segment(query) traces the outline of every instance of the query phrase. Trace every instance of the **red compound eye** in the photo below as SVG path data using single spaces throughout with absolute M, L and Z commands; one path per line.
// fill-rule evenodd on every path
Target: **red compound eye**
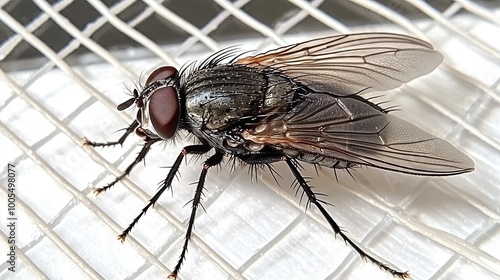
M 151 73 L 148 78 L 146 82 L 146 86 L 153 82 L 161 79 L 165 79 L 173 77 L 178 74 L 177 73 L 177 69 L 171 66 L 164 66 L 158 68 Z
M 152 125 L 159 136 L 164 139 L 169 139 L 173 137 L 177 129 L 179 122 L 179 104 L 177 92 L 174 87 L 168 86 L 157 90 L 153 93 L 148 102 L 150 119 Z

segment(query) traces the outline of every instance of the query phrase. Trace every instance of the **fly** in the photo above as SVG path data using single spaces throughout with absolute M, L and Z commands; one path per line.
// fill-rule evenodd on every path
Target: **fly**
M 97 194 L 107 190 L 132 171 L 135 165 L 144 160 L 152 145 L 176 137 L 181 129 L 195 136 L 197 143 L 183 148 L 159 189 L 142 211 L 118 237 L 122 243 L 140 219 L 165 191 L 170 188 L 183 159 L 186 155 L 202 155 L 213 151 L 203 163 L 192 204 L 192 209 L 181 254 L 169 278 L 176 278 L 185 259 L 197 209 L 200 205 L 206 177 L 209 169 L 220 164 L 227 157 L 252 166 L 285 162 L 311 204 L 316 206 L 335 232 L 361 256 L 396 277 L 407 278 L 410 274 L 392 268 L 369 255 L 348 238 L 329 214 L 299 171 L 299 161 L 336 169 L 347 169 L 359 166 L 367 166 L 415 175 L 438 176 L 455 175 L 473 171 L 474 163 L 470 158 L 444 140 L 437 138 L 409 123 L 389 114 L 389 110 L 362 97 L 363 93 L 390 90 L 434 70 L 444 58 L 428 43 L 409 36 L 387 33 L 361 33 L 320 38 L 275 49 L 258 55 L 241 58 L 235 54 L 235 49 L 227 49 L 214 54 L 206 60 L 178 70 L 170 66 L 159 67 L 148 77 L 145 87 L 133 91 L 133 96 L 116 107 L 120 111 L 135 106 L 137 116 L 120 139 L 112 142 L 98 143 L 84 139 L 83 144 L 94 147 L 121 145 L 133 131 L 144 140 L 144 145 L 137 157 L 121 175 L 107 185 L 93 190 Z

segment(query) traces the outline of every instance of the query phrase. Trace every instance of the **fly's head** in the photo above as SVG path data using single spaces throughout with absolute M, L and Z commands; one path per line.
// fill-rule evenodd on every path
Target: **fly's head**
M 140 93 L 136 88 L 133 93 L 133 97 L 118 105 L 117 109 L 121 111 L 130 107 L 135 104 L 137 108 L 137 119 L 139 126 L 136 130 L 136 134 L 144 139 L 162 139 L 167 140 L 173 138 L 179 126 L 180 118 L 180 107 L 178 91 L 175 84 L 178 79 L 178 73 L 177 69 L 171 66 L 165 66 L 157 69 L 148 77 L 145 88 Z

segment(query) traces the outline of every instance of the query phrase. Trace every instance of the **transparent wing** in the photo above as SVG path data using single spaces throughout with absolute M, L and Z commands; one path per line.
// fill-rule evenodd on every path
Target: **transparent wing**
M 245 139 L 255 142 L 287 148 L 297 149 L 311 153 L 324 155 L 349 162 L 417 175 L 433 175 L 438 176 L 458 174 L 474 170 L 474 163 L 470 158 L 444 140 L 435 137 L 411 124 L 396 117 L 381 112 L 361 98 L 337 97 L 322 93 L 312 93 L 290 111 L 282 116 L 266 120 L 254 129 L 246 131 L 243 135 Z
M 340 95 L 347 95 L 373 91 L 382 91 L 396 88 L 409 81 L 430 72 L 438 66 L 443 59 L 442 55 L 433 49 L 431 45 L 421 40 L 409 36 L 387 33 L 362 33 L 358 34 L 342 35 L 317 39 L 301 43 L 283 47 L 259 55 L 238 59 L 235 63 L 261 68 L 269 68 L 277 70 L 319 92 L 329 92 Z

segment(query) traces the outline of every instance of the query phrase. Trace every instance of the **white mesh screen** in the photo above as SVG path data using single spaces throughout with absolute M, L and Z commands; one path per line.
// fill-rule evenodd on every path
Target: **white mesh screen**
M 345 171 L 337 171 L 338 181 L 332 170 L 304 165 L 304 174 L 319 193 L 327 194 L 328 210 L 353 240 L 374 256 L 402 270 L 408 270 L 414 279 L 500 279 L 500 125 L 500 2 L 487 0 L 405 1 L 238 0 L 188 1 L 182 0 L 32 1 L 2 0 L 0 6 L 0 225 L 1 279 L 164 279 L 176 263 L 182 246 L 190 205 L 202 162 L 189 159 L 182 165 L 172 193 L 167 192 L 134 229 L 123 246 L 115 238 L 136 216 L 154 193 L 181 149 L 187 142 L 155 146 L 145 162 L 108 192 L 95 198 L 91 187 L 106 184 L 134 159 L 141 143 L 137 137 L 130 137 L 122 147 L 94 149 L 81 146 L 83 135 L 95 141 L 116 140 L 134 116 L 116 111 L 116 105 L 128 99 L 126 92 L 158 66 L 167 65 L 179 66 L 230 45 L 240 45 L 241 49 L 261 51 L 276 46 L 339 33 L 385 31 L 410 34 L 431 42 L 445 57 L 443 64 L 432 73 L 398 89 L 384 94 L 384 98 L 401 110 L 394 114 L 452 143 L 474 159 L 477 168 L 473 173 L 446 178 L 417 177 L 364 168 L 352 170 L 353 179 Z M 180 273 L 180 279 L 391 279 L 390 275 L 364 261 L 333 232 L 314 207 L 304 212 L 305 202 L 290 188 L 292 176 L 284 164 L 274 165 L 281 176 L 277 184 L 268 172 L 262 172 L 254 183 L 247 169 L 237 168 L 230 173 L 231 163 L 209 170 L 203 207 L 198 213 L 186 261 Z M 9 271 L 8 255 L 9 251 L 8 205 L 8 163 L 16 166 L 16 272 Z

